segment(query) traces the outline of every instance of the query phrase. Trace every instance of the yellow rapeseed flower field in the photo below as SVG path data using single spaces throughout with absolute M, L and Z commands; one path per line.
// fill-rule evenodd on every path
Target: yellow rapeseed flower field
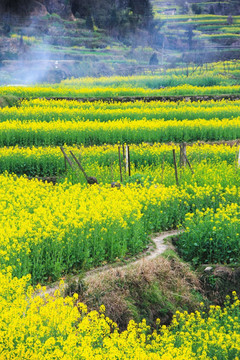
M 126 331 L 120 332 L 116 324 L 104 314 L 104 305 L 97 311 L 88 311 L 85 305 L 78 301 L 78 296 L 64 297 L 60 290 L 50 297 L 39 284 L 35 290 L 32 285 L 52 281 L 71 271 L 86 270 L 117 259 L 134 256 L 148 247 L 150 233 L 179 227 L 186 230 L 179 240 L 181 254 L 195 265 L 205 261 L 235 263 L 239 260 L 240 206 L 239 186 L 240 176 L 236 163 L 237 146 L 201 144 L 197 143 L 188 147 L 187 154 L 195 173 L 187 169 L 179 168 L 179 186 L 175 185 L 172 150 L 178 151 L 178 145 L 158 143 L 207 140 L 236 139 L 240 137 L 239 100 L 162 102 L 158 101 L 117 102 L 50 100 L 33 98 L 54 96 L 59 98 L 70 97 L 77 98 L 133 96 L 202 95 L 239 94 L 240 86 L 195 86 L 188 84 L 158 89 L 159 77 L 107 78 L 79 80 L 69 80 L 59 85 L 24 87 L 0 87 L 0 95 L 10 94 L 31 100 L 23 100 L 20 106 L 0 109 L 0 255 L 0 359 L 66 359 L 150 359 L 154 360 L 189 359 L 240 359 L 239 301 L 235 293 L 223 309 L 213 305 L 207 313 L 202 310 L 195 313 L 176 313 L 169 327 L 163 326 L 156 320 L 156 330 L 150 329 L 145 320 L 138 324 L 131 320 Z M 88 174 L 100 176 L 100 185 L 89 186 L 71 182 L 71 177 L 53 185 L 19 175 L 25 174 L 32 177 L 64 174 L 65 166 L 59 145 L 64 145 L 67 151 L 72 150 L 79 156 Z M 118 144 L 131 144 L 132 179 L 124 175 L 124 183 L 120 189 L 110 187 L 110 179 L 118 174 Z M 182 81 L 180 76 L 171 75 L 173 80 Z M 196 83 L 202 81 L 200 76 L 193 79 Z M 237 72 L 234 64 L 228 63 Z M 106 173 L 108 181 L 103 181 Z
M 235 293 L 233 304 L 227 303 L 224 309 L 213 305 L 207 315 L 202 310 L 192 314 L 176 312 L 170 327 L 160 326 L 157 319 L 158 330 L 151 331 L 145 320 L 138 324 L 131 320 L 126 331 L 119 332 L 116 324 L 104 314 L 105 308 L 101 305 L 99 312 L 95 311 L 88 312 L 87 307 L 78 301 L 78 296 L 62 297 L 60 291 L 56 291 L 54 297 L 44 294 L 44 288 L 38 287 L 36 293 L 33 288 L 28 285 L 29 275 L 18 279 L 12 277 L 10 267 L 4 272 L 0 272 L 0 321 L 1 325 L 0 332 L 0 349 L 1 359 L 18 359 L 45 360 L 62 359 L 66 360 L 81 359 L 123 359 L 171 360 L 176 359 L 184 360 L 199 359 L 203 360 L 212 359 L 237 359 L 240 351 L 239 301 Z

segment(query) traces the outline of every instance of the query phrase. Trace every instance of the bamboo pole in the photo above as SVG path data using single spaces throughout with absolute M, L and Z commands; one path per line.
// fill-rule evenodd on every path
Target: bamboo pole
M 83 172 L 84 176 L 88 182 L 88 177 L 81 164 L 74 154 L 73 153 L 71 150 L 70 153 L 74 159 L 81 171 Z
M 126 174 L 129 170 L 129 164 L 128 149 L 128 145 L 126 145 L 125 154 L 125 166 Z
M 70 159 L 67 155 L 63 147 L 61 146 L 60 148 L 64 156 L 66 162 L 67 161 L 69 163 L 70 167 L 74 170 L 73 164 L 72 163 Z
M 186 161 L 192 173 L 193 175 L 194 173 L 194 172 L 190 163 L 187 157 L 188 156 L 184 154 Z
M 181 166 L 185 167 L 186 165 L 186 143 L 181 143 L 180 146 L 180 166 L 183 167 Z
M 173 149 L 173 157 L 175 172 L 175 176 L 177 187 L 179 185 L 178 174 L 177 169 L 176 158 L 175 149 Z
M 127 149 L 128 149 L 128 168 L 129 178 L 131 175 L 131 171 L 130 156 L 130 150 L 129 145 Z
M 119 162 L 120 178 L 120 182 L 124 181 L 123 180 L 122 176 L 122 172 L 121 157 L 121 147 L 119 146 L 118 148 Z

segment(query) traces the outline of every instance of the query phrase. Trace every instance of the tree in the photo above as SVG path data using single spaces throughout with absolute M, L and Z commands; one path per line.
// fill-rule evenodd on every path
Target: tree
M 145 26 L 146 27 L 148 25 L 149 21 L 153 19 L 153 13 L 151 4 L 149 0 L 129 0 L 129 4 L 128 5 L 131 11 L 137 16 L 140 21 L 141 25 Z
M 194 14 L 201 14 L 202 12 L 201 6 L 197 4 L 193 3 L 195 4 L 192 4 L 192 10 Z
M 92 18 L 93 17 L 89 14 L 86 19 L 86 26 L 89 30 L 93 30 L 94 26 Z
M 33 0 L 2 0 L 2 4 L 1 4 L 3 13 L 5 12 L 16 13 L 22 15 L 27 14 L 33 3 Z
M 191 26 L 189 26 L 186 32 L 188 44 L 189 50 L 192 50 L 193 38 L 194 34 L 193 31 L 193 27 Z
M 212 4 L 210 7 L 209 13 L 213 15 L 215 14 L 214 8 Z
M 158 65 L 159 63 L 159 61 L 156 53 L 153 53 L 151 57 L 150 56 L 149 65 Z

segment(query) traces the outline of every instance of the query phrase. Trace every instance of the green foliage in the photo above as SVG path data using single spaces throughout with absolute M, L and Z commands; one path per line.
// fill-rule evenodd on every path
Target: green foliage
M 98 123 L 96 128 L 96 122 L 89 122 L 86 126 L 85 122 L 65 122 L 63 127 L 61 122 L 50 123 L 47 131 L 43 124 L 34 122 L 23 124 L 18 121 L 13 121 L 10 127 L 0 133 L 0 146 L 14 146 L 18 144 L 21 146 L 40 146 L 53 145 L 53 146 L 81 144 L 88 145 L 115 144 L 118 142 L 130 144 L 132 143 L 139 144 L 143 142 L 182 142 L 208 141 L 229 140 L 235 140 L 240 137 L 239 117 L 232 120 L 233 121 L 215 119 L 210 121 L 206 120 L 198 119 L 198 126 L 196 126 L 196 121 L 186 120 L 181 122 L 171 121 L 167 122 L 156 120 L 149 121 L 141 120 L 136 124 L 130 128 L 131 122 L 126 120 L 122 125 L 122 120 L 116 121 L 112 123 L 112 127 L 108 129 L 108 123 Z M 1 129 L 5 128 L 6 124 L 1 123 Z M 136 132 L 137 125 L 141 128 Z M 84 126 L 84 131 L 80 127 Z M 46 130 L 48 134 L 46 137 Z
M 6 107 L 10 107 L 19 105 L 19 98 L 13 95 L 3 95 L 5 96 L 0 96 L 0 108 Z
M 97 2 L 92 0 L 72 0 L 72 10 L 75 15 L 81 18 L 86 18 L 89 28 L 93 29 L 92 18 L 94 23 L 98 28 L 107 29 L 111 31 L 116 30 L 119 36 L 125 36 L 130 31 L 140 26 L 147 27 L 149 22 L 151 21 L 153 17 L 151 5 L 149 0 L 144 0 L 134 1 L 130 0 L 126 1 L 117 1 L 101 0 Z
M 135 183 L 139 185 L 145 186 L 150 185 L 152 184 L 154 180 L 152 176 L 150 175 L 148 175 L 140 174 L 137 173 L 131 176 L 132 177 L 127 178 L 125 182 L 134 184 Z
M 194 214 L 187 214 L 185 220 L 186 232 L 181 235 L 177 245 L 181 255 L 185 260 L 190 261 L 195 265 L 198 265 L 202 263 L 239 263 L 240 251 L 239 237 L 240 229 L 240 209 L 239 204 L 235 204 L 233 203 L 226 206 L 220 205 L 216 210 L 208 208 L 201 211 L 198 211 Z
M 202 10 L 201 11 L 201 6 L 198 4 L 194 4 L 196 3 L 192 4 L 192 11 L 196 14 L 201 14 Z

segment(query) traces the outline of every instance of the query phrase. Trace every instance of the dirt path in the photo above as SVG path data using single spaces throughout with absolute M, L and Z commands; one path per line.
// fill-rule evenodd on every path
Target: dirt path
M 49 100 L 61 100 L 85 102 L 93 102 L 97 101 L 108 102 L 112 103 L 113 101 L 118 102 L 129 102 L 142 101 L 147 102 L 156 101 L 160 101 L 164 102 L 169 101 L 175 102 L 180 101 L 211 101 L 209 100 L 220 101 L 226 99 L 234 101 L 235 100 L 239 100 L 240 98 L 239 94 L 224 94 L 216 95 L 218 94 L 212 95 L 195 95 L 172 95 L 146 96 L 123 96 L 101 97 L 87 97 L 83 98 L 73 97 L 48 97 L 44 99 Z M 27 98 L 20 98 L 20 100 L 24 100 Z M 35 97 L 41 99 L 43 98 L 39 97 Z
M 122 268 L 129 266 L 134 266 L 134 265 L 146 260 L 151 260 L 164 253 L 166 250 L 171 248 L 171 245 L 166 242 L 165 243 L 165 239 L 172 236 L 180 234 L 184 230 L 172 230 L 160 233 L 151 238 L 155 246 L 146 252 L 139 256 L 141 258 L 133 261 L 130 261 L 126 264 L 122 264 L 122 265 L 118 263 L 108 264 L 104 266 L 88 271 L 85 274 L 84 279 L 86 279 L 95 273 L 99 273 L 106 270 L 119 267 Z M 55 291 L 59 289 L 59 281 L 47 286 L 45 293 L 50 294 L 48 295 L 53 295 Z M 79 275 L 74 275 L 69 279 L 72 281 L 78 281 Z M 68 283 L 64 283 L 64 288 L 68 287 Z

